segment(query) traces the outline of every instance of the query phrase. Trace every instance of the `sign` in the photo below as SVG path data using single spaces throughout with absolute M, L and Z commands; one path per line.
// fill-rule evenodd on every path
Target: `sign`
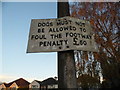
M 56 19 L 32 19 L 31 24 L 29 38 L 27 50 L 28 53 L 39 52 L 55 52 L 59 51 L 74 50 L 92 51 L 97 51 L 97 48 L 95 44 L 94 35 L 92 32 L 92 29 L 90 25 L 89 21 L 82 20 L 75 18 L 67 16 L 67 17 L 60 18 Z

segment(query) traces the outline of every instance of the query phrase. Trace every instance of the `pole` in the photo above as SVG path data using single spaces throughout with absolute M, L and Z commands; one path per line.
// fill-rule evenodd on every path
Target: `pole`
M 76 76 L 75 67 L 74 52 L 73 50 L 68 50 L 70 51 L 64 51 L 58 52 L 58 86 L 59 90 L 70 90 L 74 88 L 74 90 L 78 89 L 77 88 Z M 69 6 L 68 2 L 59 2 L 59 0 L 58 1 L 58 18 L 66 16 L 70 16 L 69 10 Z

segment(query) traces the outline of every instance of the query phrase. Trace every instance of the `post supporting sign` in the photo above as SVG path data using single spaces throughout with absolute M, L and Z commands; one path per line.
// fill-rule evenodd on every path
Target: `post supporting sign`
M 76 74 L 75 63 L 74 56 L 74 52 L 73 50 L 69 50 L 67 51 L 60 51 L 56 54 L 58 54 L 58 90 L 69 90 L 71 89 L 74 90 L 72 89 L 76 90 L 77 88 L 77 81 Z M 66 16 L 70 16 L 69 10 L 69 6 L 68 2 L 59 2 L 59 0 L 58 1 L 57 6 L 58 6 L 57 10 L 58 18 L 60 18 Z
M 32 19 L 31 24 L 29 38 L 28 47 L 27 51 L 28 53 L 37 52 L 55 52 L 59 51 L 74 50 L 92 51 L 97 51 L 97 50 L 94 39 L 94 35 L 93 35 L 89 21 L 81 20 L 80 19 L 68 16 L 67 16 L 65 17 L 64 17 L 56 19 Z

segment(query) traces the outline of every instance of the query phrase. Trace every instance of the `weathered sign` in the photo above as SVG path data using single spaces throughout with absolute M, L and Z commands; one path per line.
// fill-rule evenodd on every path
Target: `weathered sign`
M 32 19 L 31 24 L 29 38 L 27 51 L 28 53 L 37 52 L 54 52 L 58 51 L 73 50 L 93 51 L 97 51 L 97 48 L 95 44 L 94 35 L 92 32 L 92 29 L 90 25 L 89 21 L 82 20 L 75 18 L 67 16 L 67 17 L 60 18 L 56 19 Z

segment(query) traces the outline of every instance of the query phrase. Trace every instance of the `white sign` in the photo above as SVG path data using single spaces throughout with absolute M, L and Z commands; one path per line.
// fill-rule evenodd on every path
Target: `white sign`
M 91 27 L 89 21 L 82 20 L 75 18 L 67 16 L 67 17 L 60 18 L 56 19 L 32 19 L 31 24 L 29 38 L 27 51 L 28 53 L 37 52 L 54 52 L 58 51 L 75 50 L 92 51 L 97 51 L 97 48 L 95 44 L 94 35 L 93 35 Z

